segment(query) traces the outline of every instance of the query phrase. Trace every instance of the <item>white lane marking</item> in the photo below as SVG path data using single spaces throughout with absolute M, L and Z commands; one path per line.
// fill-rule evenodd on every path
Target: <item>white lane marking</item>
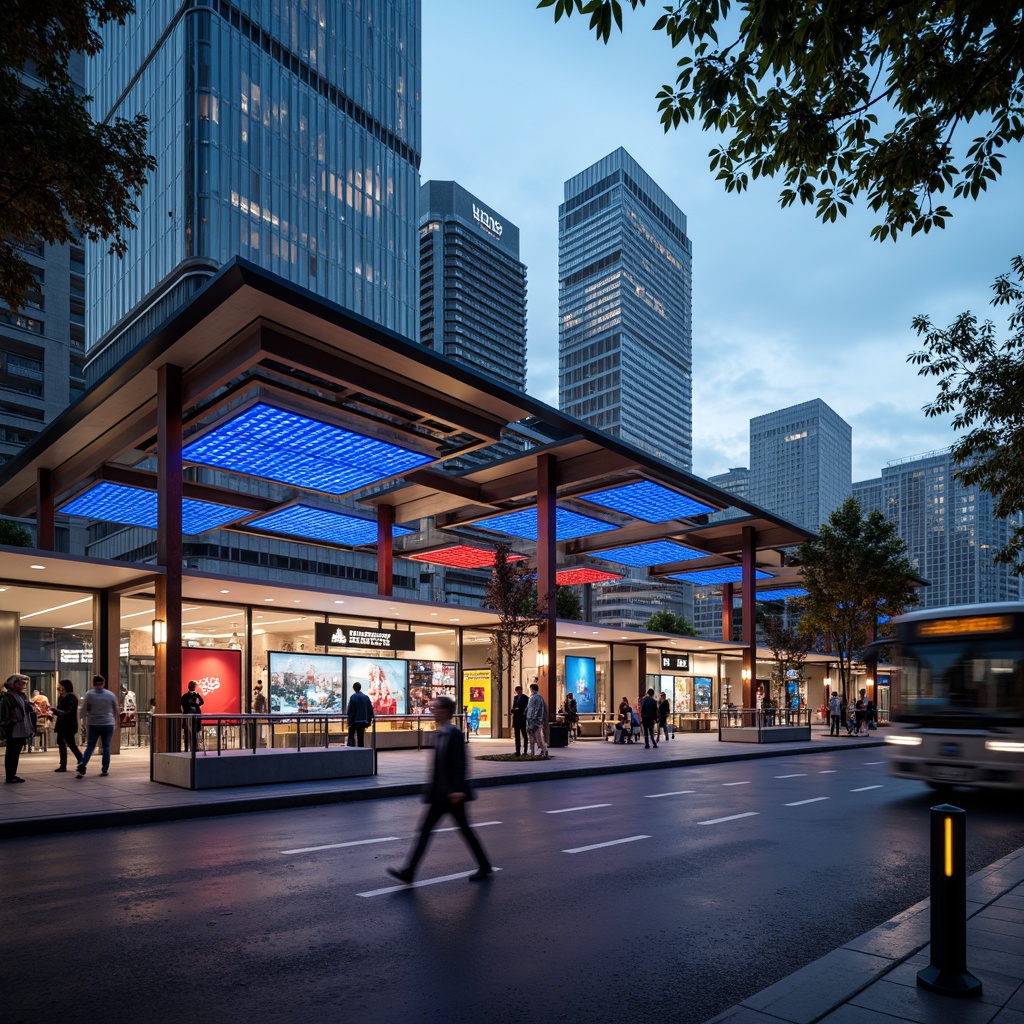
M 867 765 L 878 765 L 886 763 L 883 761 L 875 761 L 873 762 L 865 762 L 862 764 Z
M 357 893 L 356 896 L 367 898 L 383 895 L 407 889 L 424 887 L 453 880 L 466 878 L 475 873 L 475 869 L 471 871 L 466 871 L 454 874 L 416 881 L 409 885 L 402 884 L 390 886 L 384 888 Z M 496 867 L 491 870 L 496 872 L 502 870 Z
M 824 801 L 829 799 L 829 797 L 823 796 L 821 797 L 813 798 L 786 804 L 787 807 L 795 807 L 816 802 Z
M 882 784 L 877 784 L 858 788 L 850 791 L 856 793 L 880 788 L 884 788 Z
M 737 782 L 722 783 L 722 785 L 726 787 L 733 786 L 737 786 L 751 784 L 750 781 L 741 781 Z
M 499 821 L 489 821 L 485 822 L 471 823 L 471 828 L 478 828 L 503 824 Z M 447 827 L 433 830 L 436 832 L 446 832 L 457 831 L 459 830 L 458 825 L 454 827 Z
M 645 798 L 660 798 L 680 795 L 693 794 L 697 791 L 688 790 L 684 791 L 678 791 L 655 794 L 649 794 L 645 795 Z
M 611 806 L 611 803 L 599 803 L 601 804 L 588 805 L 552 810 L 548 810 L 544 813 L 551 814 L 558 814 L 584 810 L 601 808 Z
M 818 774 L 826 774 L 837 773 L 838 770 L 823 770 L 818 772 Z
M 572 854 L 584 852 L 641 840 L 651 838 L 649 835 L 637 835 L 634 836 L 576 848 L 566 849 L 561 852 Z
M 397 841 L 400 837 L 383 837 L 381 838 L 369 839 L 358 841 L 353 841 L 326 845 L 280 851 L 282 855 L 292 855 L 331 849 L 359 846 L 393 841 Z
M 710 825 L 758 815 L 760 812 L 746 812 L 738 814 L 732 815 L 725 817 L 697 822 L 700 825 Z
M 806 777 L 806 773 L 797 773 L 793 774 L 785 775 L 774 777 L 777 779 L 787 779 L 797 777 Z

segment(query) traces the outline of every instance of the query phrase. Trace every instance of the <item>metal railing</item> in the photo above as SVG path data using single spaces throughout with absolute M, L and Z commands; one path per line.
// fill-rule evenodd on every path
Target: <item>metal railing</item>
M 759 741 L 763 732 L 777 728 L 794 727 L 805 728 L 809 739 L 813 711 L 809 708 L 786 708 L 782 707 L 755 709 L 732 707 L 720 708 L 717 716 L 719 738 L 721 739 L 723 730 L 738 728 L 757 729 Z

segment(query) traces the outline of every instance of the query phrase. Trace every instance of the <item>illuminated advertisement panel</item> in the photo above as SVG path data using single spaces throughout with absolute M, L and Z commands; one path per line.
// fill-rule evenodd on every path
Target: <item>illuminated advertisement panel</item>
M 448 662 L 412 661 L 408 663 L 409 677 L 409 714 L 427 714 L 430 700 L 436 696 L 448 696 L 457 702 L 457 664 Z
M 241 709 L 241 651 L 235 650 L 192 648 L 183 648 L 181 652 L 182 660 L 182 694 L 188 690 L 188 681 L 197 681 L 197 691 L 203 698 L 202 715 L 238 714 Z
M 566 694 L 572 693 L 575 697 L 579 713 L 592 713 L 596 711 L 596 660 L 589 657 L 565 656 L 565 676 Z
M 269 702 L 271 713 L 327 712 L 343 714 L 346 710 L 344 696 L 344 658 L 340 656 L 270 651 L 268 655 L 268 671 L 270 678 Z
M 372 701 L 375 714 L 380 715 L 406 714 L 407 661 L 402 660 L 347 657 L 345 661 L 348 691 L 351 695 L 354 682 L 360 683 L 362 690 Z

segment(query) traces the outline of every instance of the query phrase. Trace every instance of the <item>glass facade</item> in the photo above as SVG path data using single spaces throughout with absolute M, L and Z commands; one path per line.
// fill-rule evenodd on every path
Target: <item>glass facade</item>
M 691 311 L 692 244 L 686 233 L 686 216 L 624 149 L 619 149 L 566 182 L 559 214 L 560 409 L 688 472 L 692 467 L 692 366 Z
M 417 210 L 420 137 L 420 3 L 404 0 L 157 0 L 143 5 L 122 24 L 103 28 L 104 49 L 88 63 L 87 84 L 98 120 L 144 112 L 150 119 L 149 148 L 159 165 L 145 189 L 125 260 L 110 256 L 102 243 L 88 246 L 89 271 L 96 301 L 89 305 L 89 381 L 98 379 L 201 285 L 210 274 L 236 254 L 406 336 L 417 336 Z

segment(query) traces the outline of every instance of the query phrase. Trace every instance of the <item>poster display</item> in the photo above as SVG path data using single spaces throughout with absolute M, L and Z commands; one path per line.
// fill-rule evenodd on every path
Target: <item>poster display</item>
M 204 703 L 201 709 L 203 715 L 239 714 L 241 707 L 241 651 L 235 650 L 194 648 L 182 648 L 182 693 L 186 692 L 189 681 L 196 680 L 197 691 L 203 698 Z
M 712 677 L 698 676 L 694 678 L 694 711 L 701 712 L 711 712 L 712 688 Z
M 491 714 L 491 671 L 487 669 L 464 670 L 463 677 L 463 707 L 466 712 L 470 733 L 490 732 Z
M 409 676 L 408 697 L 408 714 L 427 714 L 430 700 L 436 696 L 449 696 L 458 704 L 457 681 L 457 664 L 449 662 L 411 661 L 408 665 Z
M 596 709 L 596 659 L 591 657 L 565 656 L 565 682 L 566 694 L 572 693 L 575 697 L 579 713 L 593 713 Z
M 359 682 L 363 692 L 371 699 L 375 715 L 406 714 L 407 661 L 402 660 L 347 657 L 345 661 L 348 691 L 351 695 L 354 682 Z
M 275 713 L 344 713 L 346 709 L 344 698 L 344 658 L 339 656 L 270 651 L 268 655 L 269 695 L 270 712 Z

